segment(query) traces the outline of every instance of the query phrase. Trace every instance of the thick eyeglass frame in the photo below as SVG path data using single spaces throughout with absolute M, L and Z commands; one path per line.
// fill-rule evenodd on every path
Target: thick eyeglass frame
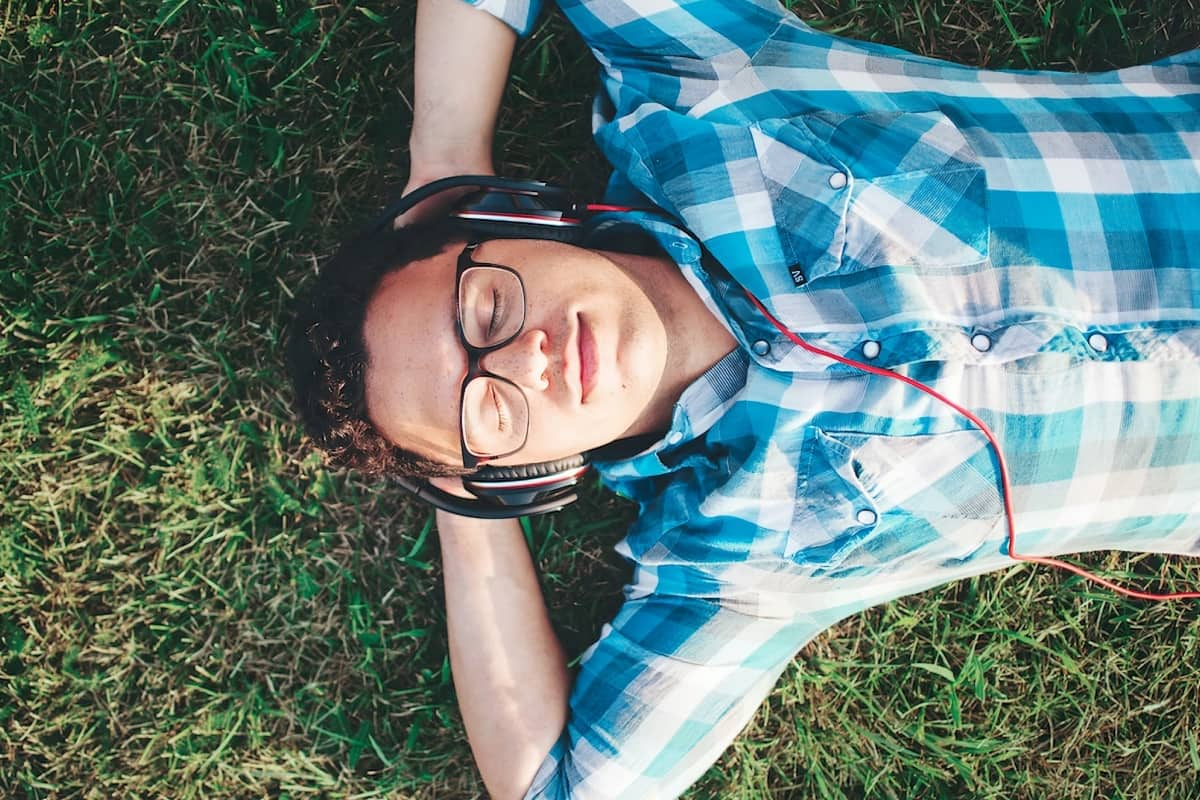
M 475 469 L 489 461 L 512 455 L 523 448 L 528 438 L 528 415 L 529 403 L 524 391 L 512 381 L 483 368 L 480 362 L 482 357 L 509 344 L 523 332 L 527 316 L 526 296 L 524 284 L 519 274 L 508 266 L 486 262 L 474 261 L 474 252 L 482 242 L 469 242 L 457 258 L 455 286 L 456 330 L 460 341 L 467 355 L 468 368 L 460 389 L 460 444 L 464 469 Z M 461 280 L 467 269 L 479 267 L 502 270 L 514 276 L 521 291 L 521 324 L 514 333 L 498 343 L 484 347 L 473 346 L 465 336 L 462 320 L 461 295 Z M 478 456 L 471 452 L 465 438 L 465 397 L 468 385 L 478 377 L 487 377 L 511 386 L 519 393 L 526 407 L 526 425 L 519 446 L 505 452 L 483 456 Z

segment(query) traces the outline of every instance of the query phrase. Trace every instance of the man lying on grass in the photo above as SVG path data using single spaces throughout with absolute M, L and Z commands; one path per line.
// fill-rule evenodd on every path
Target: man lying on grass
M 293 334 L 293 367 L 309 432 L 341 465 L 432 475 L 459 475 L 479 461 L 502 465 L 549 461 L 636 436 L 652 437 L 639 453 L 601 466 L 606 484 L 640 503 L 640 516 L 618 548 L 635 566 L 624 605 L 571 678 L 550 626 L 518 523 L 439 516 L 453 675 L 471 747 L 493 797 L 671 797 L 686 789 L 734 738 L 799 648 L 837 620 L 877 603 L 1011 564 L 999 462 L 981 427 L 923 390 L 837 358 L 915 378 L 976 415 L 994 433 L 1007 461 L 1020 552 L 1046 554 L 1106 549 L 1196 554 L 1200 518 L 1200 52 L 1107 74 L 987 72 L 818 33 L 767 0 L 562 0 L 561 7 L 600 59 L 606 83 L 595 136 L 614 168 L 610 195 L 663 211 L 623 214 L 582 247 L 536 240 L 465 241 L 436 224 L 419 241 L 387 235 L 327 268 Z M 411 186 L 445 175 L 488 172 L 494 119 L 515 37 L 534 17 L 527 2 L 424 0 L 419 10 Z M 522 288 L 457 294 L 458 265 L 499 264 L 518 274 Z M 460 330 L 506 327 L 500 345 L 471 355 L 472 392 Z M 630 225 L 656 247 L 628 253 Z

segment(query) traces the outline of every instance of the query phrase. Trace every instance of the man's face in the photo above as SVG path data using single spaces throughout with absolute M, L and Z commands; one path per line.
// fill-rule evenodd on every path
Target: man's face
M 665 368 L 668 348 L 666 327 L 650 296 L 650 283 L 603 254 L 555 242 L 532 240 L 496 240 L 483 243 L 474 253 L 474 259 L 508 266 L 519 274 L 526 290 L 525 326 L 512 342 L 481 357 L 482 368 L 511 381 L 523 391 L 529 404 L 529 435 L 520 452 L 487 463 L 497 465 L 532 463 L 563 458 L 630 435 L 649 432 L 662 424 L 650 409 Z M 383 435 L 396 444 L 448 464 L 461 465 L 459 401 L 468 360 L 456 330 L 456 262 L 462 243 L 428 260 L 411 263 L 384 278 L 368 306 L 363 330 L 369 359 L 365 392 L 370 419 Z

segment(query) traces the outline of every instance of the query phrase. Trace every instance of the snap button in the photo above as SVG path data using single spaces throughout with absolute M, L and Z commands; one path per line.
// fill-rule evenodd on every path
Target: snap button
M 867 359 L 875 359 L 881 353 L 881 346 L 877 341 L 869 340 L 862 345 L 863 356 Z
M 760 339 L 752 343 L 752 350 L 756 355 L 763 356 L 767 355 L 770 351 L 771 347 L 768 341 Z
M 974 348 L 981 352 L 985 352 L 989 350 L 991 346 L 991 340 L 986 334 L 978 333 L 971 337 L 971 343 Z
M 838 190 L 844 188 L 847 184 L 848 180 L 846 175 L 841 172 L 836 172 L 829 176 L 828 182 L 831 188 Z
M 1098 352 L 1104 352 L 1107 350 L 1108 344 L 1106 337 L 1102 334 L 1097 332 L 1090 335 L 1088 339 L 1088 342 L 1091 347 Z
M 683 438 L 683 434 L 678 431 L 673 431 L 668 435 L 666 440 L 668 445 L 675 445 L 679 443 Z
M 868 508 L 860 509 L 856 514 L 856 519 L 860 524 L 865 526 L 874 524 L 877 520 L 877 514 L 872 510 Z

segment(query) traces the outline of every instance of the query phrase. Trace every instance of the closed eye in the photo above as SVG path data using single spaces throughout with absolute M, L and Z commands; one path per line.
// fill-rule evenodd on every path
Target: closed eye
M 488 327 L 488 340 L 493 341 L 500 326 L 504 308 L 504 301 L 502 293 L 497 288 L 493 287 L 492 292 L 492 311 Z
M 509 430 L 510 422 L 508 415 L 503 403 L 500 398 L 493 381 L 489 389 L 490 396 L 497 414 L 497 422 L 498 430 L 502 433 Z

